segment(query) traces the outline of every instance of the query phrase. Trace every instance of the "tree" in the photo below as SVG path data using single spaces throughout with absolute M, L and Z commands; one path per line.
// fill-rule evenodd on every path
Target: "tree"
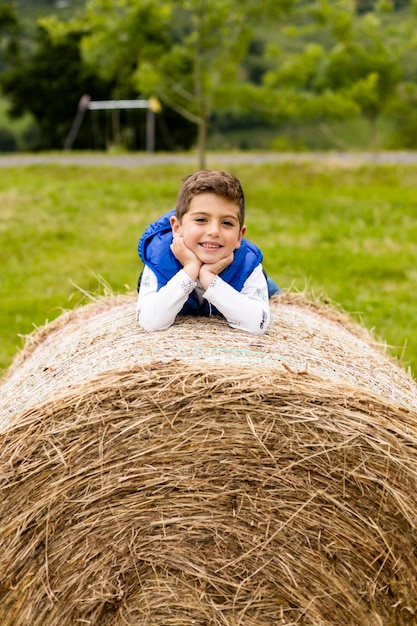
M 239 83 L 239 63 L 245 54 L 251 39 L 253 25 L 267 19 L 276 19 L 295 4 L 298 0 L 244 0 L 179 0 L 172 2 L 157 0 L 87 0 L 83 26 L 85 33 L 82 39 L 82 48 L 85 59 L 103 75 L 118 79 L 121 90 L 127 86 L 135 86 L 138 92 L 147 96 L 156 95 L 160 101 L 196 125 L 198 129 L 199 166 L 204 168 L 209 119 L 216 107 L 235 96 L 236 87 Z M 50 21 L 49 27 L 57 33 L 62 25 Z
M 0 82 L 3 92 L 10 100 L 12 117 L 19 117 L 28 112 L 32 113 L 37 122 L 41 132 L 41 139 L 37 148 L 62 148 L 78 105 L 80 94 L 87 93 L 100 96 L 108 91 L 108 86 L 87 70 L 83 64 L 80 56 L 79 45 L 80 35 L 72 32 L 59 42 L 54 42 L 45 29 L 39 27 L 35 48 L 32 55 L 27 58 L 17 57 L 14 62 L 0 77 Z
M 324 60 L 321 69 L 320 81 L 327 87 L 342 94 L 347 98 L 356 103 L 363 118 L 367 120 L 370 128 L 371 144 L 373 148 L 377 148 L 377 131 L 376 122 L 388 108 L 397 95 L 397 88 L 402 79 L 402 67 L 401 58 L 404 52 L 404 44 L 397 39 L 394 34 L 385 27 L 380 15 L 374 12 L 366 15 L 361 18 L 353 18 L 346 32 L 338 36 L 338 40 Z
M 264 82 L 271 101 L 282 102 L 286 95 L 286 107 L 293 103 L 294 113 L 301 117 L 347 117 L 359 114 L 369 122 L 372 147 L 377 148 L 376 121 L 386 112 L 397 97 L 398 88 L 403 79 L 402 60 L 407 49 L 411 49 L 410 39 L 403 40 L 398 26 L 396 31 L 391 20 L 388 27 L 382 18 L 383 14 L 377 11 L 358 16 L 355 3 L 351 0 L 319 0 L 306 8 L 311 18 L 307 21 L 309 40 L 303 50 L 285 55 L 278 67 L 266 74 Z M 386 4 L 382 7 L 385 11 L 390 7 Z M 302 31 L 298 28 L 297 35 Z
M 412 83 L 406 83 L 401 86 L 398 100 L 394 103 L 390 111 L 391 117 L 394 123 L 394 129 L 391 138 L 391 147 L 405 149 L 415 150 L 417 147 L 417 85 Z
M 14 5 L 9 2 L 0 0 L 0 60 L 8 62 L 12 57 L 18 53 L 18 34 L 20 29 L 17 17 L 14 9 Z
M 168 52 L 156 62 L 148 59 L 138 66 L 136 76 L 139 86 L 147 90 L 155 89 L 161 99 L 197 125 L 198 133 L 199 165 L 204 168 L 207 137 L 210 119 L 214 111 L 224 107 L 233 107 L 234 103 L 241 103 L 246 92 L 245 78 L 241 73 L 240 63 L 245 56 L 253 39 L 253 25 L 259 26 L 264 22 L 277 22 L 281 16 L 290 10 L 295 2 L 246 0 L 245 4 L 238 0 L 185 0 L 178 4 L 174 15 L 179 26 L 177 40 Z

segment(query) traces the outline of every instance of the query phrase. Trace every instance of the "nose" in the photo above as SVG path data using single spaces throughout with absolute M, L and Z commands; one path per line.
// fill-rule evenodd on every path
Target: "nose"
M 213 219 L 209 221 L 207 234 L 211 236 L 218 236 L 220 231 L 220 226 L 218 220 Z

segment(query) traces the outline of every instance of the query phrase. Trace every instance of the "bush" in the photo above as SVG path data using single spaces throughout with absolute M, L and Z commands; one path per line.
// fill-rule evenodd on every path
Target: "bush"
M 17 148 L 17 143 L 14 134 L 8 129 L 0 126 L 0 152 L 15 152 Z

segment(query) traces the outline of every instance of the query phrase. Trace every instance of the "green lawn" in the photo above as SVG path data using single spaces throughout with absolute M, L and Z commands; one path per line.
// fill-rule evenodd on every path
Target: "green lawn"
M 391 351 L 417 372 L 416 284 L 417 278 L 417 166 L 390 166 L 334 167 L 317 164 L 236 165 L 228 168 L 239 176 L 246 191 L 248 236 L 263 249 L 267 270 L 285 290 L 307 290 L 315 296 L 324 295 L 359 319 L 383 341 L 392 346 Z M 148 222 L 173 206 L 181 179 L 193 169 L 188 165 L 152 166 L 131 169 L 56 165 L 7 168 L 0 168 L 0 258 L 1 320 L 0 369 L 5 370 L 22 344 L 21 336 L 83 300 L 83 291 L 98 292 L 106 284 L 116 293 L 134 290 L 140 267 L 136 251 L 137 239 Z

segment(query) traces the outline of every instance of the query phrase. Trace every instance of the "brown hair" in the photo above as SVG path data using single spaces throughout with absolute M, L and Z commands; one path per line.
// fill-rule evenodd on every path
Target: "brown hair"
M 192 198 L 201 193 L 212 193 L 223 197 L 235 203 L 239 209 L 239 223 L 241 228 L 244 224 L 245 212 L 245 200 L 243 190 L 240 182 L 237 177 L 229 173 L 218 170 L 201 170 L 189 175 L 183 179 L 183 183 L 178 195 L 176 207 L 176 216 L 180 222 L 187 211 Z

